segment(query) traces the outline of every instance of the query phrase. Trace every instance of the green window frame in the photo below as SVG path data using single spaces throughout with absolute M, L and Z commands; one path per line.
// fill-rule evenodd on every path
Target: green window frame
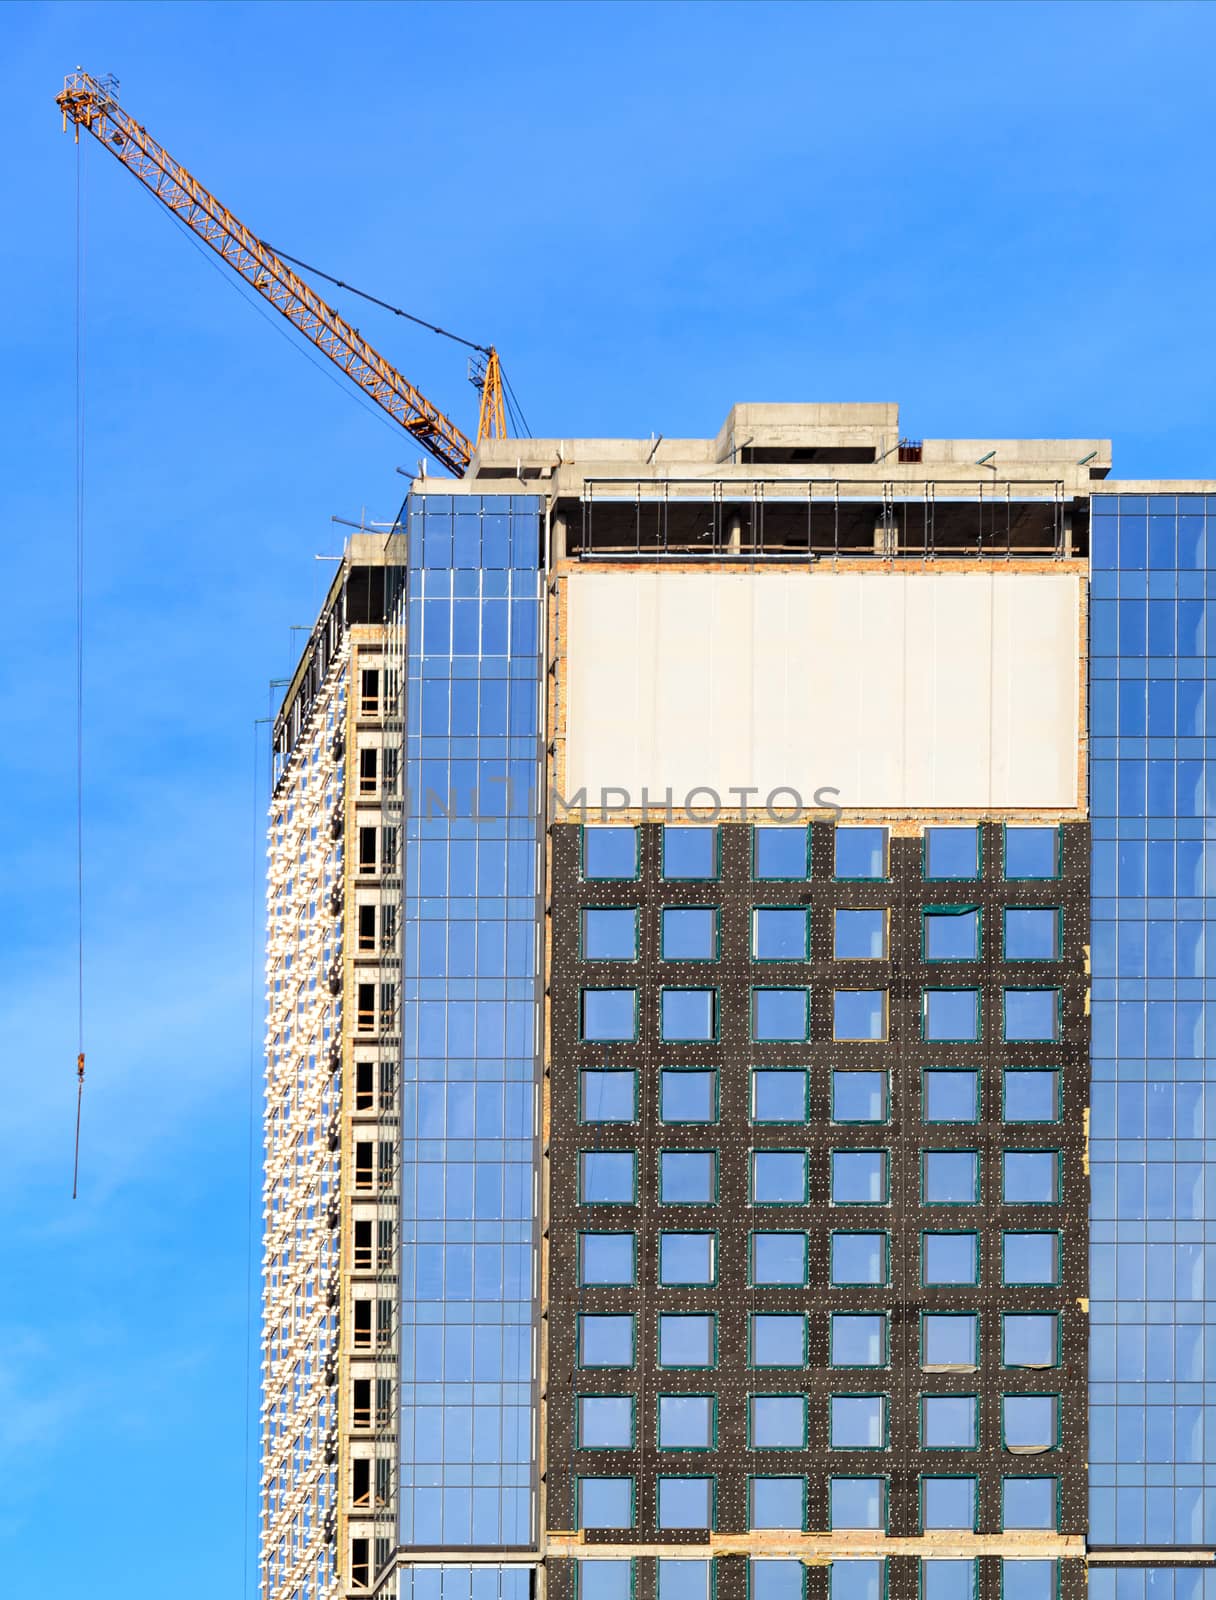
M 1032 1450 L 1025 1452 L 1037 1458 L 1059 1450 L 1062 1443 L 1062 1396 L 1059 1391 L 1039 1390 L 1001 1392 L 1000 1399 L 1000 1443 L 1003 1450 L 1011 1450 L 1006 1433 L 1005 1404 L 1008 1399 L 1047 1399 L 1053 1403 L 1053 1420 L 1052 1439 L 1046 1449 Z
M 809 1410 L 807 1396 L 800 1391 L 771 1392 L 757 1391 L 747 1394 L 746 1413 L 746 1426 L 747 1448 L 751 1450 L 784 1450 L 809 1448 Z M 782 1400 L 796 1400 L 801 1402 L 801 1442 L 797 1444 L 762 1445 L 756 1443 L 755 1434 L 754 1401 L 767 1399 Z
M 662 824 L 660 830 L 659 875 L 663 881 L 672 882 L 706 883 L 719 881 L 721 877 L 721 831 L 717 824 L 677 823 L 675 824 Z M 687 877 L 668 873 L 666 860 L 667 834 L 668 827 L 676 827 L 690 830 L 694 828 L 701 832 L 713 831 L 713 870 L 710 876 Z
M 660 1511 L 662 1498 L 662 1487 L 665 1482 L 707 1481 L 709 1485 L 708 1522 L 688 1525 L 692 1527 L 705 1528 L 710 1531 L 715 1531 L 718 1495 L 716 1475 L 707 1473 L 661 1473 L 655 1475 L 655 1512 L 656 1528 L 662 1531 L 669 1531 L 673 1528 L 685 1525 L 666 1523 L 660 1520 Z
M 975 1453 L 981 1448 L 982 1423 L 979 1396 L 976 1392 L 943 1392 L 925 1391 L 920 1394 L 917 1409 L 918 1433 L 918 1446 L 923 1452 L 938 1452 Z M 930 1444 L 926 1437 L 925 1412 L 925 1402 L 933 1400 L 967 1400 L 971 1402 L 972 1416 L 972 1442 L 968 1444 Z
M 636 1480 L 632 1475 L 618 1474 L 605 1475 L 578 1475 L 575 1480 L 576 1523 L 579 1531 L 588 1526 L 596 1528 L 605 1527 L 620 1527 L 635 1528 L 637 1524 L 637 1489 Z M 584 1485 L 590 1482 L 610 1482 L 612 1481 L 628 1481 L 630 1490 L 630 1521 L 626 1524 L 585 1524 L 583 1508 Z
M 667 1061 L 659 1067 L 659 1122 L 665 1126 L 706 1127 L 716 1125 L 720 1118 L 720 1076 L 717 1068 L 707 1063 L 685 1063 Z M 668 1074 L 697 1073 L 709 1076 L 712 1080 L 712 1116 L 708 1119 L 690 1119 L 670 1117 L 664 1114 L 663 1102 L 664 1081 Z
M 579 959 L 584 962 L 609 963 L 616 961 L 637 961 L 640 950 L 640 916 L 638 907 L 602 905 L 588 905 L 580 908 L 579 917 Z M 586 949 L 586 920 L 589 914 L 598 912 L 633 913 L 633 952 L 631 956 L 615 956 L 605 957 L 588 955 Z
M 828 1399 L 828 1447 L 835 1451 L 859 1451 L 888 1450 L 890 1446 L 890 1417 L 891 1407 L 889 1394 L 881 1390 L 846 1390 L 830 1393 Z M 838 1400 L 876 1400 L 880 1402 L 881 1424 L 881 1442 L 877 1444 L 844 1444 L 836 1442 L 833 1435 L 834 1420 L 833 1413 L 834 1402 Z
M 609 1312 L 590 1312 L 580 1311 L 577 1316 L 576 1327 L 576 1363 L 578 1370 L 594 1371 L 599 1370 L 623 1371 L 635 1368 L 637 1363 L 637 1326 L 635 1313 Z M 585 1359 L 584 1345 L 585 1333 L 584 1324 L 588 1319 L 610 1318 L 614 1320 L 628 1320 L 630 1353 L 628 1362 L 588 1363 Z
M 1002 1120 L 1013 1126 L 1049 1126 L 1063 1120 L 1063 1074 L 1059 1064 L 1033 1065 L 1021 1063 L 1004 1063 L 1002 1069 Z M 1055 1115 L 1049 1119 L 1011 1119 L 1008 1115 L 1009 1083 L 1010 1075 L 1022 1073 L 1051 1073 L 1054 1077 L 1054 1103 Z
M 982 1121 L 983 1099 L 983 1074 L 978 1065 L 931 1063 L 923 1065 L 921 1073 L 921 1121 L 926 1126 L 972 1126 Z M 938 1075 L 957 1074 L 969 1076 L 975 1081 L 975 1115 L 970 1119 L 946 1118 L 929 1115 L 929 1079 Z
M 576 1395 L 575 1418 L 576 1448 L 589 1451 L 609 1451 L 623 1449 L 632 1449 L 636 1448 L 637 1427 L 637 1410 L 636 1397 L 631 1394 L 603 1394 L 579 1391 Z M 583 1438 L 583 1401 L 600 1399 L 625 1400 L 629 1402 L 630 1416 L 629 1445 L 594 1445 L 586 1443 Z
M 807 1313 L 799 1311 L 783 1311 L 775 1309 L 770 1311 L 760 1311 L 752 1309 L 748 1314 L 747 1357 L 748 1369 L 752 1371 L 780 1371 L 801 1370 L 807 1366 L 809 1350 L 809 1331 Z M 801 1353 L 798 1361 L 789 1363 L 769 1363 L 757 1364 L 755 1357 L 756 1340 L 755 1335 L 756 1319 L 763 1317 L 783 1317 L 800 1322 L 800 1337 Z
M 804 1126 L 809 1119 L 810 1105 L 810 1093 L 809 1070 L 806 1065 L 764 1064 L 755 1064 L 751 1069 L 749 1108 L 749 1116 L 753 1125 L 766 1127 L 785 1126 Z M 757 1114 L 757 1075 L 761 1073 L 779 1073 L 800 1076 L 802 1083 L 802 1115 L 796 1119 L 774 1118 L 760 1118 Z
M 637 1204 L 638 1196 L 638 1165 L 637 1152 L 632 1150 L 625 1151 L 600 1148 L 583 1148 L 578 1151 L 578 1203 L 582 1206 L 628 1206 Z M 631 1197 L 626 1200 L 594 1200 L 586 1198 L 585 1189 L 586 1157 L 590 1156 L 628 1156 L 632 1158 Z
M 749 1154 L 749 1205 L 767 1208 L 775 1207 L 804 1206 L 809 1203 L 810 1174 L 809 1169 L 809 1153 L 804 1147 L 754 1147 Z M 776 1155 L 801 1158 L 802 1176 L 800 1197 L 796 1199 L 764 1200 L 758 1198 L 756 1191 L 756 1172 L 757 1156 Z
M 772 904 L 752 905 L 749 923 L 750 944 L 749 953 L 753 965 L 777 965 L 810 961 L 811 955 L 811 912 L 809 906 Z M 762 956 L 757 953 L 757 913 L 772 911 L 792 914 L 799 913 L 803 918 L 803 949 L 801 955 L 789 956 Z
M 712 1392 L 660 1392 L 656 1395 L 654 1428 L 655 1448 L 665 1454 L 696 1453 L 718 1449 L 718 1395 Z M 662 1401 L 689 1399 L 708 1400 L 710 1408 L 710 1443 L 706 1445 L 679 1445 L 665 1444 L 662 1439 Z
M 1003 1369 L 1014 1371 L 1047 1371 L 1058 1369 L 1062 1364 L 1063 1328 L 1063 1316 L 1060 1308 L 1010 1308 L 1002 1310 L 1000 1318 L 1000 1364 Z M 1053 1360 L 1045 1366 L 1037 1364 L 1011 1363 L 1006 1360 L 1006 1324 L 1009 1318 L 1018 1316 L 1051 1317 L 1054 1321 Z
M 977 1531 L 979 1516 L 979 1478 L 977 1473 L 959 1473 L 935 1472 L 918 1475 L 917 1487 L 918 1523 L 921 1532 L 948 1531 L 928 1527 L 925 1521 L 925 1491 L 927 1483 L 931 1480 L 949 1480 L 969 1482 L 972 1486 L 972 1519 L 970 1529 L 956 1530 L 952 1531 Z
M 665 1228 L 658 1231 L 657 1284 L 658 1288 L 715 1288 L 719 1282 L 720 1254 L 718 1234 L 716 1229 Z M 668 1238 L 706 1238 L 710 1240 L 711 1271 L 708 1279 L 691 1282 L 684 1281 L 669 1283 L 663 1279 L 663 1243 Z
M 829 1312 L 828 1335 L 828 1365 L 831 1370 L 872 1372 L 888 1369 L 890 1365 L 890 1327 L 889 1314 L 884 1310 L 842 1310 Z M 834 1358 L 834 1326 L 837 1321 L 850 1318 L 860 1318 L 877 1321 L 881 1332 L 881 1361 L 877 1364 L 849 1362 L 837 1362 Z
M 612 831 L 621 833 L 628 831 L 633 834 L 634 854 L 634 871 L 630 874 L 618 877 L 606 878 L 589 875 L 586 870 L 586 845 L 588 833 L 599 829 L 583 824 L 580 828 L 580 877 L 582 881 L 593 882 L 612 882 L 637 881 L 640 874 L 640 832 L 636 826 L 620 825 L 612 825 Z
M 754 824 L 751 831 L 750 848 L 750 865 L 752 882 L 805 882 L 811 878 L 812 871 L 811 848 L 811 833 L 809 825 L 785 827 L 781 831 L 792 833 L 801 831 L 804 842 L 805 871 L 800 875 L 795 876 L 760 874 L 757 869 L 757 855 L 758 833 L 761 828 L 779 825 L 765 824 Z
M 928 824 L 921 834 L 921 876 L 923 882 L 974 882 L 982 879 L 984 868 L 984 829 L 976 824 Z M 976 867 L 974 872 L 961 875 L 949 874 L 929 874 L 929 854 L 930 836 L 932 832 L 974 833 L 976 849 Z
M 637 1069 L 632 1067 L 619 1067 L 614 1064 L 582 1065 L 579 1070 L 578 1093 L 578 1118 L 580 1125 L 587 1126 L 601 1125 L 628 1126 L 638 1121 L 639 1109 L 639 1090 Z M 632 1080 L 632 1116 L 627 1119 L 607 1119 L 587 1116 L 587 1078 L 594 1074 L 618 1077 L 629 1076 Z
M 1029 878 L 1017 876 L 1010 876 L 1005 867 L 1008 859 L 1007 838 L 1011 828 L 1018 827 L 1005 822 L 1002 826 L 1002 875 L 1005 881 L 1014 882 L 1043 882 L 1058 881 L 1062 874 L 1062 846 L 1063 842 L 1062 825 L 1055 825 L 1055 870 L 1051 877 L 1037 877 Z
M 952 1208 L 980 1205 L 982 1192 L 982 1171 L 983 1163 L 981 1151 L 977 1148 L 941 1149 L 929 1147 L 921 1150 L 919 1160 L 921 1195 L 921 1205 L 927 1208 Z M 963 1200 L 932 1200 L 928 1197 L 926 1180 L 927 1158 L 935 1155 L 950 1156 L 968 1156 L 972 1158 L 973 1186 L 970 1198 Z
M 951 1289 L 980 1287 L 982 1275 L 982 1259 L 978 1229 L 921 1229 L 920 1236 L 919 1284 L 922 1288 L 931 1289 L 940 1288 Z M 973 1245 L 974 1277 L 969 1280 L 943 1280 L 925 1281 L 926 1241 L 932 1237 L 970 1238 Z
M 703 1149 L 660 1149 L 658 1163 L 658 1199 L 660 1205 L 683 1206 L 717 1205 L 719 1200 L 719 1152 L 715 1147 Z M 665 1192 L 665 1157 L 694 1156 L 709 1156 L 711 1174 L 710 1197 L 706 1199 L 684 1200 L 669 1197 Z
M 754 1486 L 761 1482 L 801 1480 L 801 1515 L 798 1528 L 790 1531 L 807 1531 L 808 1496 L 806 1475 L 795 1473 L 774 1473 L 766 1474 L 756 1473 L 748 1475 L 747 1486 L 747 1521 L 749 1530 L 760 1528 L 763 1532 L 769 1525 L 757 1525 L 754 1520 Z
M 1007 961 L 1013 960 L 1018 963 L 1057 962 L 1063 958 L 1064 915 L 1062 906 L 1050 904 L 1039 905 L 1007 905 L 1002 908 L 1002 960 Z M 1052 911 L 1055 917 L 1055 946 L 1053 955 L 1030 957 L 1024 956 L 1010 957 L 1007 948 L 1007 920 L 1010 911 Z
M 982 960 L 984 944 L 984 926 L 983 909 L 979 904 L 926 904 L 921 909 L 921 961 L 927 965 L 944 965 L 973 963 Z M 934 956 L 929 953 L 929 921 L 930 917 L 955 918 L 973 914 L 976 919 L 976 946 L 974 955 L 946 956 Z
M 838 907 L 833 907 L 833 927 L 832 954 L 834 960 L 867 961 L 882 961 L 890 959 L 890 920 L 891 914 L 889 906 L 863 907 Z M 840 920 L 842 916 L 848 917 L 857 914 L 870 916 L 879 915 L 882 923 L 882 948 L 880 954 L 863 956 L 851 955 L 842 955 L 838 948 Z
M 848 1146 L 844 1147 L 832 1147 L 829 1151 L 829 1203 L 832 1208 L 862 1206 L 888 1206 L 891 1199 L 891 1152 L 883 1147 Z M 880 1198 L 861 1200 L 837 1200 L 835 1196 L 836 1174 L 836 1160 L 838 1156 L 864 1156 L 877 1155 L 881 1157 L 882 1190 Z
M 655 1370 L 670 1371 L 702 1372 L 715 1370 L 719 1364 L 718 1319 L 717 1311 L 658 1311 L 655 1327 Z M 708 1321 L 710 1328 L 711 1359 L 708 1364 L 686 1365 L 663 1360 L 663 1339 L 664 1323 L 677 1321 L 683 1318 L 693 1319 L 703 1322 Z
M 659 989 L 659 1041 L 666 1044 L 690 1044 L 697 1045 L 720 1043 L 721 1015 L 721 998 L 719 986 L 706 984 L 664 985 Z M 710 995 L 711 1019 L 711 1032 L 706 1035 L 682 1035 L 668 1034 L 665 1030 L 664 1007 L 665 997 L 670 994 L 706 994 Z
M 718 961 L 721 956 L 721 912 L 717 905 L 708 906 L 694 905 L 665 905 L 659 909 L 659 935 L 660 959 L 665 962 L 678 962 L 690 964 L 708 964 Z M 709 911 L 713 916 L 713 953 L 708 956 L 667 955 L 666 950 L 666 914 L 673 911 Z

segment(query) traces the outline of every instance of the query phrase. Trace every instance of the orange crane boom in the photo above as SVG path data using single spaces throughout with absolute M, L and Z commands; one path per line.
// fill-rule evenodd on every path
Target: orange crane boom
M 79 69 L 68 76 L 56 101 L 63 114 L 65 132 L 70 119 L 78 132 L 83 126 L 201 239 L 411 435 L 438 462 L 458 477 L 468 469 L 476 445 L 380 354 L 272 250 L 260 240 L 120 107 L 113 79 L 99 80 Z M 506 436 L 501 368 L 496 350 L 490 347 L 480 379 L 481 399 L 478 438 Z

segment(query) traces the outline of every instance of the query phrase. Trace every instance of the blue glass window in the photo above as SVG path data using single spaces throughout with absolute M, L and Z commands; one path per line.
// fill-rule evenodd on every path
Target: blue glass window
M 978 1573 L 975 1561 L 966 1559 L 926 1559 L 921 1561 L 921 1600 L 973 1600 L 978 1592 Z
M 699 826 L 665 825 L 662 834 L 662 873 L 664 878 L 671 880 L 714 880 L 718 874 L 718 836 L 716 828 Z
M 1012 1450 L 1038 1450 L 1054 1449 L 1058 1443 L 1058 1397 L 1052 1394 L 1017 1394 L 1002 1396 L 1002 1434 L 1005 1447 Z
M 636 1039 L 637 1033 L 637 995 L 634 989 L 585 989 L 582 993 L 582 1019 L 581 1036 L 585 1041 L 606 1042 Z
M 925 1232 L 922 1236 L 922 1282 L 927 1286 L 977 1285 L 979 1281 L 979 1262 L 978 1235 L 970 1232 Z
M 581 1448 L 632 1448 L 634 1440 L 633 1398 L 629 1396 L 582 1396 L 577 1397 L 577 1431 L 578 1443 Z
M 657 1526 L 663 1530 L 689 1528 L 703 1529 L 713 1527 L 714 1482 L 710 1477 L 661 1477 L 657 1481 Z
M 801 1368 L 806 1362 L 806 1317 L 800 1313 L 757 1313 L 751 1313 L 750 1338 L 750 1359 L 752 1367 Z
M 1034 826 L 1027 827 L 1007 825 L 1004 830 L 1004 877 L 1009 880 L 1054 879 L 1060 875 L 1060 831 L 1058 827 Z
M 660 1117 L 663 1122 L 673 1124 L 714 1123 L 717 1117 L 717 1075 L 714 1070 L 702 1068 L 665 1068 L 660 1071 Z
M 886 1232 L 852 1232 L 838 1231 L 832 1233 L 830 1241 L 830 1281 L 833 1286 L 877 1285 L 887 1282 L 889 1249 Z
M 926 1313 L 921 1317 L 921 1365 L 926 1368 L 943 1367 L 976 1367 L 979 1363 L 979 1314 L 966 1312 Z
M 967 1205 L 979 1203 L 979 1156 L 977 1151 L 927 1150 L 922 1153 L 922 1196 L 925 1204 L 942 1205 Z
M 713 1448 L 715 1441 L 714 1399 L 709 1395 L 681 1395 L 670 1394 L 658 1396 L 658 1444 L 661 1449 L 701 1450 Z
M 1006 988 L 1003 993 L 1003 1038 L 1009 1042 L 1054 1041 L 1059 1038 L 1060 1016 L 1060 991 L 1054 988 L 1030 989 Z
M 925 961 L 976 960 L 980 957 L 980 913 L 978 908 L 969 906 L 929 907 L 923 912 L 923 953 Z
M 923 1120 L 927 1123 L 975 1123 L 979 1116 L 979 1077 L 977 1069 L 927 1066 L 923 1074 Z
M 1044 1123 L 1058 1121 L 1060 1114 L 1060 1089 L 1059 1074 L 1053 1069 L 1009 1067 L 1005 1069 L 1003 1078 L 1004 1120 L 1013 1123 Z
M 636 1073 L 631 1069 L 585 1069 L 581 1072 L 580 1091 L 580 1113 L 582 1121 L 593 1123 L 632 1123 L 636 1117 Z
M 832 1449 L 880 1449 L 886 1446 L 886 1419 L 885 1398 L 881 1395 L 850 1395 L 832 1395 L 829 1405 L 829 1444 Z
M 889 1197 L 888 1158 L 886 1150 L 836 1150 L 831 1153 L 831 1200 L 833 1204 L 885 1204 Z
M 752 1201 L 757 1204 L 806 1205 L 808 1181 L 806 1152 L 801 1150 L 763 1150 L 754 1152 L 752 1158 Z
M 809 912 L 803 908 L 775 908 L 757 907 L 753 912 L 753 956 L 755 960 L 778 961 L 803 961 L 809 958 L 810 950 Z
M 752 990 L 752 1038 L 760 1042 L 805 1041 L 809 1036 L 810 1008 L 810 991 L 804 988 L 757 988 Z
M 1012 1312 L 1002 1316 L 1002 1362 L 1004 1366 L 1041 1368 L 1057 1365 L 1059 1360 L 1059 1327 L 1058 1314 L 1053 1312 Z
M 716 1202 L 716 1153 L 712 1151 L 667 1151 L 659 1152 L 659 1195 L 661 1204 L 711 1204 Z
M 582 832 L 582 853 L 583 875 L 585 879 L 635 879 L 638 874 L 638 833 L 634 827 L 585 827 Z
M 634 1319 L 632 1315 L 587 1313 L 580 1315 L 578 1332 L 580 1365 L 586 1367 L 633 1367 L 635 1359 L 635 1342 Z
M 1059 960 L 1061 946 L 1060 915 L 1058 908 L 1006 908 L 1004 912 L 1004 956 L 1006 960 Z
M 924 989 L 922 999 L 922 1022 L 924 1039 L 931 1042 L 973 1042 L 980 1038 L 980 994 L 978 989 Z
M 584 1151 L 580 1157 L 581 1172 L 580 1199 L 583 1204 L 633 1204 L 635 1197 L 635 1156 L 633 1152 L 599 1151 Z
M 829 1600 L 883 1600 L 886 1590 L 884 1561 L 880 1559 L 836 1559 L 829 1564 Z
M 977 1479 L 969 1476 L 925 1476 L 920 1479 L 922 1526 L 926 1531 L 938 1529 L 974 1531 L 976 1525 L 977 1505 Z
M 714 1233 L 662 1232 L 659 1236 L 659 1284 L 665 1286 L 710 1286 L 716 1280 L 716 1237 Z
M 631 1528 L 634 1522 L 634 1506 L 633 1479 L 626 1477 L 612 1478 L 579 1478 L 578 1483 L 579 1528 Z
M 635 1239 L 632 1232 L 615 1233 L 584 1233 L 580 1235 L 580 1282 L 585 1285 L 631 1285 L 635 1280 Z
M 582 952 L 585 960 L 636 960 L 638 937 L 637 929 L 638 915 L 636 908 L 586 908 L 582 914 Z
M 748 1600 L 805 1600 L 805 1568 L 800 1560 L 763 1558 L 750 1558 L 748 1581 Z
M 752 1448 L 804 1449 L 807 1443 L 806 1400 L 804 1395 L 753 1395 L 749 1403 L 749 1443 Z
M 717 991 L 713 989 L 691 989 L 664 989 L 661 994 L 660 1014 L 662 1040 L 677 1042 L 696 1042 L 711 1041 L 716 1038 L 717 1022 Z
M 887 1022 L 886 991 L 875 989 L 837 989 L 833 996 L 833 1038 L 837 1040 L 882 1040 L 886 1038 Z
M 806 1481 L 804 1477 L 751 1477 L 749 1481 L 749 1526 L 754 1529 L 780 1529 L 801 1531 L 805 1524 Z
M 753 876 L 759 880 L 805 880 L 810 874 L 809 832 L 806 827 L 768 826 L 756 826 L 753 830 Z
M 850 1367 L 884 1367 L 887 1362 L 887 1333 L 885 1316 L 881 1313 L 863 1313 L 841 1312 L 830 1316 L 830 1361 L 833 1366 Z
M 831 1529 L 884 1529 L 886 1522 L 886 1484 L 884 1479 L 873 1477 L 832 1477 L 829 1481 L 829 1520 Z
M 633 1564 L 631 1560 L 609 1559 L 580 1560 L 577 1565 L 577 1590 L 578 1600 L 633 1600 Z
M 887 1120 L 887 1073 L 872 1070 L 834 1069 L 832 1073 L 832 1120 L 838 1123 L 881 1123 Z
M 1055 1530 L 1057 1518 L 1058 1484 L 1054 1477 L 1011 1477 L 1002 1479 L 1002 1527 L 1007 1530 L 1017 1529 Z
M 790 1069 L 768 1068 L 755 1068 L 752 1075 L 752 1120 L 757 1123 L 778 1124 L 801 1124 L 806 1121 L 809 1107 L 807 1071 L 800 1067 Z
M 834 939 L 833 954 L 836 959 L 882 959 L 887 955 L 888 913 L 886 909 L 851 909 L 837 908 L 834 913 Z
M 978 827 L 963 827 L 926 827 L 924 838 L 924 877 L 928 880 L 973 880 L 978 878 L 980 869 L 980 836 Z
M 1037 1231 L 1023 1232 L 1011 1231 L 1004 1233 L 1002 1241 L 1002 1277 L 1005 1285 L 1055 1285 L 1059 1279 L 1059 1237 L 1053 1231 Z
M 923 1395 L 921 1399 L 921 1444 L 926 1449 L 976 1449 L 979 1443 L 979 1422 L 978 1397 L 974 1395 L 952 1394 L 948 1395 Z
M 806 1286 L 808 1266 L 807 1239 L 804 1232 L 754 1232 L 751 1241 L 752 1269 L 751 1283 L 758 1286 Z
M 834 835 L 834 875 L 839 880 L 878 880 L 887 877 L 887 829 L 880 827 L 846 827 L 836 827 Z
M 675 908 L 663 908 L 661 916 L 661 952 L 664 960 L 715 960 L 718 955 L 718 913 L 716 908 L 701 907 Z
M 716 1326 L 713 1314 L 697 1313 L 661 1313 L 658 1318 L 658 1365 L 665 1369 L 696 1369 L 712 1367 L 716 1361 Z
M 1059 1157 L 1056 1151 L 1007 1151 L 1003 1153 L 1003 1186 L 1002 1199 L 1006 1204 L 1055 1203 L 1059 1198 Z

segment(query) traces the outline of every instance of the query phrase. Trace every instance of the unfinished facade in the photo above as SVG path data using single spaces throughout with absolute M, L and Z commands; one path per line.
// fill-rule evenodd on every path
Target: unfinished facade
M 461 481 L 416 480 L 393 535 L 355 538 L 276 722 L 269 967 L 265 1600 L 373 1593 L 413 1600 L 741 1600 L 1052 1599 L 1148 1581 L 1189 1596 L 1216 1541 L 1202 1419 L 1207 1342 L 1203 892 L 1208 714 L 1204 697 L 1207 485 L 1109 485 L 1106 441 L 906 440 L 894 406 L 736 406 L 714 441 L 489 440 Z

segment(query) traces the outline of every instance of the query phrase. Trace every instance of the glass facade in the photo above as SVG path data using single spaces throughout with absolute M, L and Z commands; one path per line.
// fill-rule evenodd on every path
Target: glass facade
M 400 1538 L 412 1546 L 528 1546 L 535 1538 L 536 1188 L 540 818 L 541 602 L 538 539 L 540 505 L 536 497 L 426 495 L 407 501 L 408 557 L 403 887 Z M 417 1569 L 410 1594 L 445 1600 L 508 1600 L 519 1591 L 520 1570 Z
M 1210 890 L 1216 867 L 1206 841 L 1216 828 L 1216 694 L 1207 687 L 1215 667 L 1206 627 L 1207 595 L 1216 591 L 1215 497 L 1171 495 L 1098 495 L 1092 501 L 1091 740 L 1093 879 L 1090 1540 L 1093 1545 L 1189 1545 L 1216 1540 L 1216 1124 L 1208 1128 L 1205 1109 L 1216 1073 L 1216 1048 L 1208 1048 L 1205 1010 L 1216 974 Z M 1207 1576 L 1165 1569 L 1092 1573 L 1099 1600 L 1142 1600 L 1148 1596 L 1198 1596 Z

